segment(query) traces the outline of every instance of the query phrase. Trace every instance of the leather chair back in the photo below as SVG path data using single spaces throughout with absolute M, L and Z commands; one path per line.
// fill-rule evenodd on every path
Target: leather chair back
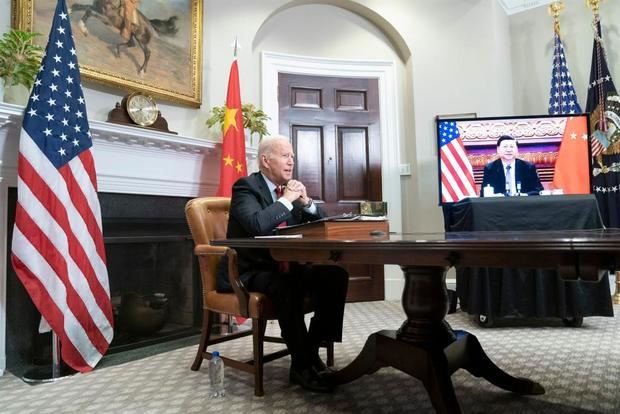
M 226 237 L 230 204 L 230 198 L 224 197 L 203 197 L 190 200 L 185 207 L 185 211 L 189 227 L 193 237 L 195 245 L 210 245 L 211 241 L 215 239 L 222 239 Z M 220 260 L 220 256 L 214 255 L 204 257 L 206 263 L 201 263 L 202 271 L 207 273 L 208 277 L 203 274 L 203 294 L 216 290 L 216 272 L 217 266 Z

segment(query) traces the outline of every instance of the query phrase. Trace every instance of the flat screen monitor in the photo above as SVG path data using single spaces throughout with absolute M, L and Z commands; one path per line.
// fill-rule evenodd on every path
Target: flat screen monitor
M 590 174 L 591 158 L 590 154 L 588 114 L 573 115 L 547 115 L 482 118 L 444 118 L 436 120 L 438 152 L 439 196 L 440 203 L 456 202 L 468 197 L 486 196 L 556 194 L 591 194 Z M 515 175 L 514 180 L 507 180 L 511 173 L 502 169 L 511 164 Z M 498 153 L 502 148 L 513 146 L 512 152 L 508 149 L 503 161 Z M 537 174 L 538 182 L 532 174 Z

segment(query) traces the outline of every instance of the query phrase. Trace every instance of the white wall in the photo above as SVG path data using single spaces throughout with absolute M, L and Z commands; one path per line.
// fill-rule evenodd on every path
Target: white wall
M 376 0 L 264 0 L 258 1 L 236 0 L 205 0 L 203 32 L 203 106 L 198 110 L 159 102 L 162 114 L 168 121 L 171 129 L 185 135 L 219 140 L 217 130 L 208 131 L 204 125 L 210 107 L 224 103 L 229 69 L 232 59 L 232 43 L 237 36 L 242 46 L 238 55 L 243 102 L 261 103 L 260 53 L 264 51 L 328 58 L 393 61 L 396 69 L 398 105 L 397 128 L 400 132 L 400 162 L 411 164 L 411 176 L 402 177 L 402 206 L 388 206 L 393 211 L 402 210 L 403 231 L 435 231 L 443 229 L 441 212 L 437 204 L 437 175 L 434 118 L 437 114 L 468 112 L 477 112 L 480 116 L 512 112 L 512 98 L 508 27 L 507 18 L 493 0 L 402 0 L 389 2 Z M 123 95 L 123 91 L 86 83 L 85 90 L 90 120 L 106 120 L 108 112 Z M 399 271 L 386 274 L 386 286 L 403 281 Z M 0 28 L 9 26 L 9 18 L 4 13 L 0 18 Z M 7 10 L 11 0 L 0 0 L 0 9 Z M 397 286 L 392 290 L 400 294 L 401 289 Z
M 512 113 L 511 72 L 507 18 L 493 0 L 378 1 L 374 0 L 345 1 L 335 0 L 331 3 L 348 8 L 365 7 L 391 23 L 392 27 L 380 28 L 352 12 L 329 5 L 304 5 L 305 1 L 263 0 L 259 1 L 235 0 L 226 1 L 206 0 L 204 4 L 203 33 L 203 107 L 197 110 L 160 102 L 162 114 L 168 119 L 171 129 L 185 135 L 217 139 L 217 131 L 207 131 L 204 125 L 209 108 L 224 101 L 229 67 L 232 59 L 232 43 L 237 35 L 242 46 L 239 54 L 240 78 L 243 101 L 260 102 L 259 56 L 262 50 L 335 58 L 392 60 L 396 62 L 401 106 L 400 121 L 402 162 L 412 164 L 412 176 L 403 178 L 403 216 L 404 230 L 441 230 L 441 216 L 437 203 L 436 150 L 435 146 L 434 115 L 447 113 L 476 112 L 480 115 Z M 105 120 L 108 112 L 124 92 L 88 83 L 85 89 L 90 119 Z M 406 62 L 401 60 L 391 41 L 385 35 L 386 30 L 397 30 L 412 53 Z M 0 27 L 8 28 L 9 18 L 4 13 L 0 19 Z M 0 0 L 0 8 L 8 10 L 11 0 Z M 292 4 L 299 7 L 286 8 Z
M 210 107 L 224 103 L 229 69 L 232 59 L 232 43 L 237 35 L 242 48 L 238 54 L 243 102 L 260 103 L 260 52 L 267 51 L 331 58 L 395 61 L 398 87 L 398 124 L 401 162 L 411 164 L 411 176 L 401 178 L 402 206 L 388 206 L 393 212 L 402 209 L 403 231 L 438 231 L 443 229 L 441 212 L 438 206 L 435 130 L 434 117 L 438 114 L 472 112 L 487 116 L 513 112 L 512 81 L 509 27 L 508 19 L 494 0 L 292 0 L 226 0 L 205 0 L 203 23 L 203 104 L 200 109 L 192 109 L 160 102 L 160 109 L 172 129 L 184 135 L 218 139 L 218 131 L 207 131 L 204 125 Z M 85 91 L 90 120 L 105 120 L 108 112 L 125 92 L 92 84 L 85 84 Z M 0 17 L 0 30 L 9 26 L 9 17 L 3 13 Z M 10 0 L 0 0 L 0 10 L 10 10 Z
M 508 24 L 507 17 L 494 0 L 467 1 L 437 0 L 431 2 L 421 0 L 412 3 L 409 13 L 403 13 L 410 22 L 405 26 L 407 41 L 411 44 L 413 53 L 408 69 L 412 75 L 412 84 L 407 91 L 413 95 L 413 109 L 414 117 L 409 119 L 407 130 L 412 131 L 406 143 L 406 155 L 413 168 L 413 173 L 410 179 L 403 180 L 403 192 L 405 196 L 405 207 L 409 213 L 405 218 L 405 228 L 415 231 L 437 231 L 443 229 L 441 210 L 438 205 L 437 152 L 434 119 L 436 115 L 474 112 L 481 116 L 512 113 L 512 98 Z
M 510 16 L 510 32 L 513 66 L 514 107 L 517 114 L 546 114 L 550 88 L 553 47 L 553 20 L 548 14 L 545 7 Z M 560 16 L 561 34 L 568 64 L 580 105 L 585 110 L 593 44 L 592 13 L 583 0 L 564 0 L 565 10 Z M 603 41 L 606 46 L 608 65 L 617 88 L 620 88 L 620 6 L 617 1 L 603 1 L 600 8 Z
M 171 129 L 190 136 L 218 139 L 218 131 L 207 131 L 204 125 L 209 107 L 223 103 L 232 55 L 232 43 L 237 35 L 242 46 L 239 55 L 240 79 L 243 101 L 260 103 L 260 52 L 264 50 L 322 57 L 392 60 L 396 61 L 400 98 L 401 162 L 412 164 L 412 176 L 402 178 L 403 202 L 403 228 L 407 231 L 441 230 L 441 214 L 437 204 L 437 187 L 434 118 L 437 114 L 475 112 L 481 116 L 516 114 L 545 113 L 549 89 L 552 47 L 552 21 L 544 6 L 507 17 L 494 0 L 404 0 L 387 2 L 376 0 L 337 0 L 316 2 L 330 3 L 351 9 L 366 8 L 387 21 L 402 38 L 411 55 L 402 61 L 393 43 L 385 34 L 386 30 L 347 10 L 329 5 L 304 5 L 307 1 L 266 0 L 256 1 L 234 0 L 204 0 L 203 106 L 198 110 L 160 102 L 162 113 L 169 120 Z M 569 64 L 580 102 L 584 107 L 592 46 L 591 13 L 582 0 L 566 0 L 566 9 L 561 16 L 562 34 Z M 603 31 L 612 76 L 619 70 L 620 7 L 614 2 L 602 2 Z M 122 96 L 123 91 L 86 83 L 85 89 L 90 120 L 105 120 L 108 112 Z M 0 32 L 10 26 L 9 13 L 0 13 Z M 0 10 L 10 11 L 11 0 L 0 0 Z

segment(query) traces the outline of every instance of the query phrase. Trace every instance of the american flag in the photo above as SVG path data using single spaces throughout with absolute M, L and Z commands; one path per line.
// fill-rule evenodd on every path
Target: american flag
M 477 195 L 475 189 L 472 167 L 466 155 L 464 147 L 456 122 L 450 121 L 443 121 L 439 123 L 440 157 L 441 166 L 442 202 L 453 202 L 458 201 L 465 197 Z
M 553 115 L 564 114 L 578 114 L 582 112 L 574 89 L 571 76 L 567 66 L 563 45 L 559 34 L 556 32 L 554 38 L 554 52 L 549 102 L 548 113 Z
M 113 336 L 113 320 L 106 264 L 91 138 L 75 48 L 65 1 L 60 0 L 57 4 L 45 54 L 25 111 L 20 140 L 18 160 L 18 198 L 12 244 L 12 265 L 42 316 L 60 339 L 62 359 L 72 368 L 82 372 L 91 371 L 108 348 Z

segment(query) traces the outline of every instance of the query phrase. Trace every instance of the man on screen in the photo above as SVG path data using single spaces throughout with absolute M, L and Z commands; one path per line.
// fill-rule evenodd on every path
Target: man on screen
M 481 195 L 484 196 L 485 187 L 490 186 L 495 194 L 503 194 L 507 196 L 520 194 L 537 195 L 543 188 L 537 173 L 535 165 L 517 158 L 518 152 L 517 142 L 512 136 L 504 135 L 499 138 L 497 142 L 497 151 L 499 158 L 485 166 L 481 191 Z

